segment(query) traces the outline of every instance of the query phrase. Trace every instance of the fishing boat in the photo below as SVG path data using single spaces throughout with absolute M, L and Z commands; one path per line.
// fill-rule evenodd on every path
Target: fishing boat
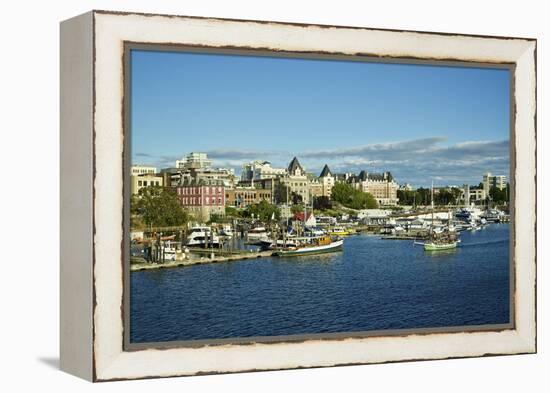
M 290 257 L 310 255 L 328 253 L 342 250 L 344 241 L 343 239 L 332 240 L 334 239 L 328 235 L 316 238 L 312 238 L 309 242 L 298 245 L 294 247 L 288 247 L 277 251 L 273 254 L 280 257 Z
M 264 239 L 260 240 L 260 245 L 263 250 L 272 250 L 288 248 L 297 247 L 299 243 L 298 239 L 294 237 L 288 237 L 284 239 L 280 238 L 275 241 L 271 239 Z

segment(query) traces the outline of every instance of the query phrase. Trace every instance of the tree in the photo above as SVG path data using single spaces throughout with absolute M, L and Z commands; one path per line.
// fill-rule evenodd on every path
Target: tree
M 226 206 L 225 209 L 225 216 L 231 218 L 238 218 L 242 216 L 241 211 L 234 207 L 228 206 Z
M 397 197 L 399 200 L 399 204 L 402 205 L 414 205 L 420 202 L 420 198 L 416 191 L 408 190 L 397 190 Z
M 323 210 L 331 209 L 332 208 L 332 204 L 330 198 L 327 196 L 320 196 L 318 197 L 314 197 L 313 200 L 313 207 L 314 209 Z
M 339 182 L 341 183 L 336 183 L 332 189 L 332 199 L 351 209 L 363 209 L 367 208 L 369 209 L 378 207 L 378 203 L 371 194 L 363 192 L 354 188 L 354 187 L 347 183 Z
M 502 190 L 494 186 L 490 188 L 489 193 L 490 199 L 496 204 L 502 204 L 506 202 L 508 202 L 508 191 L 507 187 L 503 189 Z
M 302 195 L 295 192 L 292 192 L 291 195 L 291 200 L 293 204 L 299 204 L 303 202 L 303 198 Z
M 263 221 L 269 221 L 273 216 L 277 221 L 280 217 L 280 211 L 276 206 L 271 204 L 265 200 L 263 200 L 256 204 L 249 205 L 244 212 L 246 217 L 252 217 L 257 218 Z
M 138 195 L 132 197 L 130 208 L 132 215 L 137 217 L 144 223 L 149 226 L 179 226 L 185 224 L 188 219 L 187 213 L 181 206 L 177 195 L 173 189 L 156 186 L 141 188 Z
M 290 189 L 282 183 L 278 182 L 275 186 L 273 191 L 274 193 L 273 197 L 276 204 L 286 203 L 287 201 L 287 197 L 289 202 L 291 201 L 290 196 Z

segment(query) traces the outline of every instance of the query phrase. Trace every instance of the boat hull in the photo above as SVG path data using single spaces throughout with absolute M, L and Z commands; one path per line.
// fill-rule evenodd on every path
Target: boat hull
M 453 249 L 457 247 L 457 242 L 453 242 L 453 243 L 444 244 L 426 243 L 424 245 L 424 250 L 427 251 L 435 251 L 448 250 Z
M 309 247 L 305 247 L 294 250 L 281 250 L 277 251 L 274 255 L 281 257 L 293 257 L 300 256 L 321 254 L 334 252 L 343 250 L 343 240 L 339 240 L 328 245 Z

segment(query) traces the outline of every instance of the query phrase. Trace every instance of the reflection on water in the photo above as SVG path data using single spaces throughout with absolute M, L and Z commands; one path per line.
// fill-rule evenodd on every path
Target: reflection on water
M 145 342 L 319 333 L 508 323 L 509 317 L 509 225 L 499 224 L 474 232 L 463 232 L 458 249 L 426 253 L 422 247 L 407 241 L 381 240 L 376 236 L 359 235 L 347 238 L 342 252 L 291 258 L 266 258 L 244 261 L 135 272 L 131 273 L 130 322 L 130 338 L 132 342 Z

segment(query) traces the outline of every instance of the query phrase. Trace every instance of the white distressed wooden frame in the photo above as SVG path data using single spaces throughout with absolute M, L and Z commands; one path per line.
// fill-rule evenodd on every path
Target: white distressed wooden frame
M 119 13 L 94 11 L 61 23 L 61 349 L 61 369 L 92 381 L 308 367 L 505 354 L 532 353 L 536 351 L 536 42 L 532 39 L 487 37 L 353 28 Z M 251 345 L 233 344 L 187 348 L 123 350 L 123 266 L 122 262 L 123 220 L 123 60 L 124 42 L 152 43 L 268 50 L 308 53 L 328 53 L 385 57 L 515 64 L 515 134 L 512 151 L 515 157 L 513 202 L 516 214 L 513 256 L 515 260 L 514 328 L 500 331 L 419 334 L 401 336 L 309 340 L 299 343 L 258 343 Z

